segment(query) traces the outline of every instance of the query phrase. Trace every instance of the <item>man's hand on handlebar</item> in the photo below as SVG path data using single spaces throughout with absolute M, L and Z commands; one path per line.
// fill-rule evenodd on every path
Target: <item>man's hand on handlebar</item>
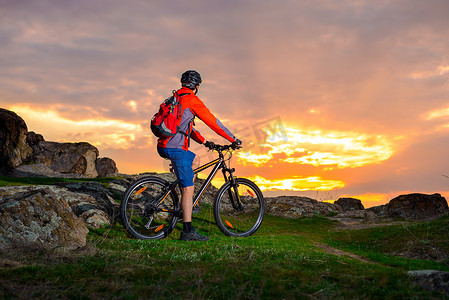
M 241 140 L 237 139 L 231 144 L 231 148 L 233 149 L 237 149 L 241 148 L 242 142 Z
M 209 141 L 207 141 L 204 143 L 205 147 L 209 148 L 210 150 L 214 149 L 216 145 L 214 144 L 216 143 Z
M 237 139 L 232 144 L 224 146 L 222 145 L 215 144 L 214 142 L 208 141 L 207 141 L 204 143 L 205 147 L 206 147 L 211 150 L 225 150 L 231 148 L 235 150 L 241 148 L 242 143 L 241 140 Z

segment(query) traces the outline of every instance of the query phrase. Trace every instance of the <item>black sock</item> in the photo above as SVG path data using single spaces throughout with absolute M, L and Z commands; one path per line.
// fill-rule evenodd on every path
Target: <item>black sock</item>
M 183 231 L 187 233 L 191 232 L 192 230 L 192 226 L 191 222 L 184 222 L 183 225 Z

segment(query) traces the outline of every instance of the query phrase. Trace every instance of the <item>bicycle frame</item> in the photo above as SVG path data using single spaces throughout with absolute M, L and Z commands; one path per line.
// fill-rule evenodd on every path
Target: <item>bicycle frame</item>
M 230 181 L 235 184 L 235 179 L 233 175 L 235 169 L 231 169 L 227 168 L 225 161 L 224 155 L 221 150 L 218 151 L 219 157 L 216 159 L 204 165 L 197 168 L 193 171 L 195 175 L 200 172 L 213 166 L 214 167 L 204 183 L 203 184 L 198 192 L 194 195 L 193 202 L 193 207 L 196 206 L 200 198 L 211 182 L 217 173 L 219 169 L 222 169 L 223 175 L 226 182 Z M 161 195 L 161 199 L 156 207 L 158 207 L 166 198 L 178 185 L 182 193 L 182 189 L 179 184 L 179 180 L 177 179 L 169 185 L 165 192 Z M 159 209 L 162 211 L 177 213 L 180 213 L 180 210 L 164 209 Z M 225 175 L 229 172 L 229 178 Z M 238 192 L 237 194 L 237 198 L 239 198 Z M 239 199 L 236 200 L 240 203 Z

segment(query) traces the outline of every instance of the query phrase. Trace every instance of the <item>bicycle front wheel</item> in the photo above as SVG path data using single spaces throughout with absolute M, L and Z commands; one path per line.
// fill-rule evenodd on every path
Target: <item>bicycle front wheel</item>
M 169 185 L 167 181 L 157 177 L 149 176 L 140 179 L 133 183 L 126 191 L 123 197 L 120 208 L 122 221 L 125 228 L 132 237 L 139 239 L 160 239 L 169 235 L 173 230 L 178 220 L 175 210 L 179 210 L 179 201 L 176 193 L 172 191 L 164 198 L 164 195 Z
M 220 188 L 214 203 L 214 217 L 218 227 L 225 235 L 229 236 L 244 237 L 252 235 L 258 230 L 262 223 L 265 212 L 265 204 L 262 193 L 255 183 L 247 179 L 237 177 L 235 186 L 228 182 Z

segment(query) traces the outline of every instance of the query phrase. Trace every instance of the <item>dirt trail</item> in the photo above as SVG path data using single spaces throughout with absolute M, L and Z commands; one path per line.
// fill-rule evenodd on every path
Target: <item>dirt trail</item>
M 357 255 L 353 253 L 344 251 L 339 249 L 334 248 L 325 244 L 319 243 L 315 243 L 315 246 L 325 251 L 326 253 L 341 256 L 347 256 L 354 259 L 368 263 L 371 263 L 373 264 L 376 263 L 364 257 Z

